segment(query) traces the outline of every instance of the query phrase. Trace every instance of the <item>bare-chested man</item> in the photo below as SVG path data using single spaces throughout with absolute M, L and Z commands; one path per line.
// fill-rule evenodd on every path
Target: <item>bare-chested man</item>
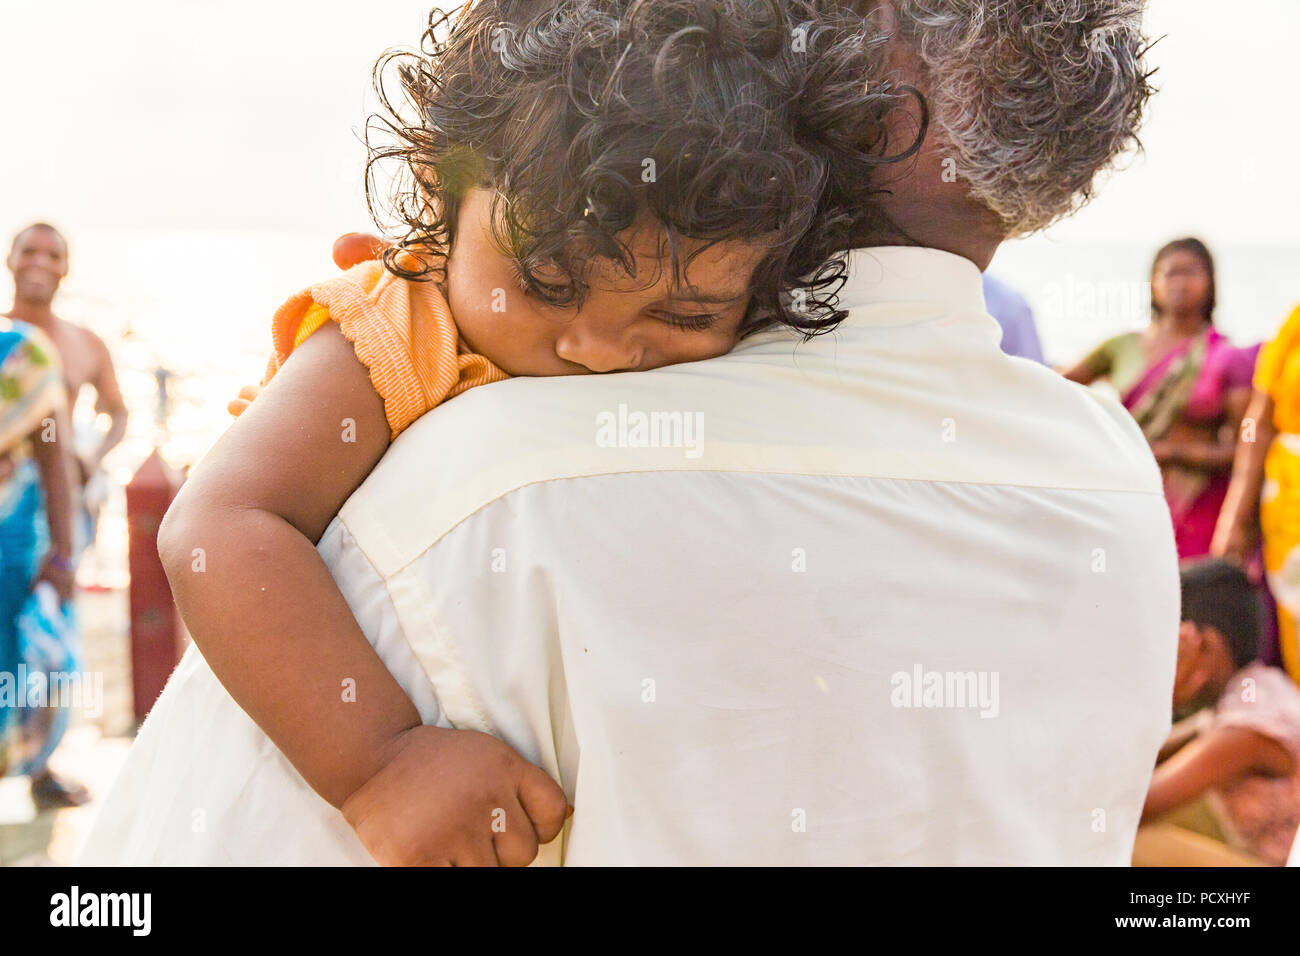
M 110 415 L 110 426 L 90 450 L 75 455 L 81 488 L 96 473 L 104 456 L 121 441 L 126 429 L 127 413 L 106 344 L 94 333 L 59 318 L 52 310 L 53 299 L 68 270 L 68 249 L 65 239 L 53 226 L 37 222 L 15 235 L 6 264 L 14 279 L 14 301 L 7 317 L 36 326 L 52 340 L 60 356 L 68 400 L 69 417 L 84 386 L 96 390 L 95 410 Z M 90 798 L 81 785 L 58 778 L 45 765 L 31 770 L 32 797 L 39 808 L 80 805 Z M 69 578 L 61 590 L 65 598 L 70 596 L 73 561 L 68 555 L 56 555 L 57 572 Z M 89 534 L 82 535 L 81 545 L 88 543 Z
M 89 330 L 61 319 L 52 311 L 52 302 L 62 280 L 68 274 L 68 248 L 65 239 L 54 227 L 44 223 L 35 223 L 15 235 L 6 264 L 14 279 L 14 301 L 8 317 L 24 321 L 41 329 L 54 343 L 60 353 L 71 412 L 83 388 L 89 385 L 96 393 L 95 411 L 110 415 L 110 425 L 93 450 L 77 455 L 83 483 L 93 474 L 106 454 L 122 440 L 126 430 L 127 412 L 107 347 L 99 337 Z

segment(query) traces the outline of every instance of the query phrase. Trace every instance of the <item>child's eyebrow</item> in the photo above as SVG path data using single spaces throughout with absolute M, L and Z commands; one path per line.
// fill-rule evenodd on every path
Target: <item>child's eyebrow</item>
M 743 288 L 737 291 L 718 293 L 705 293 L 698 290 L 688 288 L 675 290 L 669 293 L 668 297 L 671 301 L 700 303 L 701 304 L 729 304 L 747 296 L 749 292 L 749 288 Z

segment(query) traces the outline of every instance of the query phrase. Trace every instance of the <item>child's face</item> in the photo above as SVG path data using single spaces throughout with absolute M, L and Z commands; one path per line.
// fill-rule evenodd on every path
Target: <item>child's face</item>
M 657 231 L 649 224 L 632 228 L 620 236 L 636 254 L 636 276 L 629 278 L 607 260 L 596 260 L 588 280 L 589 291 L 580 308 L 555 306 L 523 293 L 515 264 L 498 249 L 490 230 L 491 195 L 485 190 L 472 190 L 461 203 L 455 241 L 447 263 L 448 297 L 453 315 L 467 345 L 510 375 L 544 376 L 642 370 L 719 356 L 732 349 L 750 301 L 751 275 L 768 250 L 765 246 L 736 241 L 714 244 L 690 262 L 683 286 L 673 287 L 667 261 L 659 255 Z M 684 239 L 679 250 L 683 259 L 705 243 Z
M 1180 712 L 1198 703 L 1215 689 L 1216 678 L 1226 667 L 1230 674 L 1232 667 L 1223 639 L 1215 629 L 1202 627 L 1191 621 L 1185 620 L 1180 623 L 1178 651 L 1173 692 L 1174 711 Z

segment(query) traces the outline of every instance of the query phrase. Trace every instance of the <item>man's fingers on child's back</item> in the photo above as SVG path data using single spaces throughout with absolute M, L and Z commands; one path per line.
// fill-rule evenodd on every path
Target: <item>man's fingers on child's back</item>
M 530 764 L 518 785 L 519 800 L 533 825 L 538 841 L 543 844 L 548 843 L 558 835 L 567 816 L 568 800 L 563 790 L 546 772 Z

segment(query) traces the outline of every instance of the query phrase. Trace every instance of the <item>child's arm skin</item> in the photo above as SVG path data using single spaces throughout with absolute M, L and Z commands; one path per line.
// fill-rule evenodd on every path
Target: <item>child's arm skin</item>
M 1156 768 L 1143 810 L 1141 819 L 1145 822 L 1197 797 L 1212 787 L 1229 782 L 1243 774 L 1255 772 L 1276 776 L 1285 776 L 1293 772 L 1293 758 L 1279 742 L 1256 731 L 1242 727 L 1224 727 L 1199 736 Z
M 368 850 L 380 863 L 526 864 L 561 828 L 568 802 L 552 778 L 490 735 L 422 726 L 418 712 L 366 640 L 313 543 L 386 450 L 390 435 L 382 404 L 351 345 L 331 322 L 310 336 L 210 452 L 183 487 L 159 530 L 159 550 L 183 617 L 211 669 L 321 797 L 342 810 Z M 492 833 L 493 811 L 505 810 L 506 832 Z M 344 701 L 344 681 L 355 681 L 354 689 Z M 344 441 L 345 418 L 354 424 Z
M 1157 765 L 1164 762 L 1197 737 L 1206 727 L 1206 719 L 1209 715 L 1207 710 L 1202 709 L 1174 724 L 1168 737 L 1157 755 Z

